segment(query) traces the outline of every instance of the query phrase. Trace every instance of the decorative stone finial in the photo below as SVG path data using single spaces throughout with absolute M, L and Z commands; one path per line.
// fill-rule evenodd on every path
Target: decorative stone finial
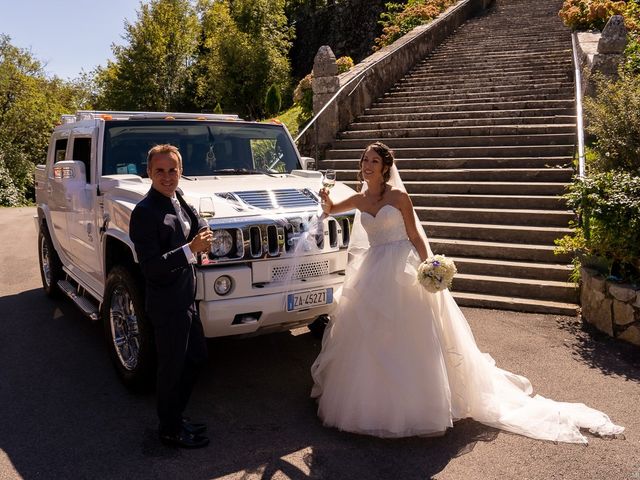
M 337 75 L 337 69 L 336 58 L 333 52 L 329 46 L 325 45 L 320 47 L 314 59 L 313 71 L 314 77 L 332 77 Z
M 624 50 L 627 44 L 627 30 L 624 24 L 624 18 L 620 15 L 614 15 L 608 21 L 603 30 L 598 46 L 598 53 L 602 53 L 621 54 Z

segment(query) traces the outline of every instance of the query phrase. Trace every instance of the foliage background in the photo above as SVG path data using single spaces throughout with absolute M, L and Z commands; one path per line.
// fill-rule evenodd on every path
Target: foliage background
M 42 64 L 27 50 L 15 47 L 8 36 L 0 34 L 0 205 L 8 206 L 24 204 L 33 196 L 33 168 L 35 164 L 44 162 L 48 141 L 51 131 L 62 114 L 87 106 L 92 100 L 88 77 L 84 76 L 70 82 L 64 81 L 56 77 L 48 78 L 45 74 Z
M 616 80 L 596 77 L 596 94 L 585 99 L 585 117 L 590 143 L 587 152 L 587 175 L 585 179 L 576 179 L 565 196 L 569 206 L 577 212 L 581 221 L 574 225 L 573 233 L 557 241 L 558 251 L 575 254 L 574 264 L 594 267 L 618 280 L 640 282 L 640 44 L 640 0 L 617 1 L 603 0 L 565 0 L 559 15 L 567 25 L 574 29 L 602 29 L 612 14 L 622 14 L 629 33 L 625 57 Z

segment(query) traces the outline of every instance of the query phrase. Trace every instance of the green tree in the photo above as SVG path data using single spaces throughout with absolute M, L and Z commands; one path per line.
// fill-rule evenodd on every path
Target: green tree
M 193 61 L 197 50 L 199 29 L 196 10 L 189 0 L 152 0 L 148 3 L 141 4 L 136 23 L 125 22 L 125 31 L 124 38 L 126 45 L 111 45 L 115 60 L 108 62 L 106 67 L 98 68 L 96 81 L 100 90 L 98 101 L 99 107 L 123 110 L 143 110 L 176 111 L 183 110 L 192 103 L 187 97 L 187 88 L 191 81 Z
M 0 149 L 3 167 L 0 177 L 9 175 L 11 182 L 3 178 L 3 186 L 13 185 L 18 193 L 18 200 L 14 201 L 17 196 L 13 193 L 3 197 L 2 205 L 23 203 L 33 196 L 33 166 L 44 161 L 51 131 L 60 118 L 60 114 L 88 107 L 92 97 L 87 89 L 86 78 L 68 82 L 55 77 L 51 78 L 47 77 L 40 62 L 28 51 L 14 46 L 8 36 L 0 34 Z
M 225 111 L 234 112 L 250 118 L 258 118 L 264 115 L 264 100 L 268 89 L 272 84 L 282 91 L 290 89 L 290 64 L 287 56 L 293 36 L 293 29 L 288 26 L 284 10 L 285 0 L 200 0 L 199 5 L 202 21 L 201 46 L 196 67 L 199 77 L 197 88 L 197 103 L 204 109 L 212 109 L 218 101 Z
M 282 100 L 280 92 L 276 85 L 271 85 L 267 91 L 265 99 L 265 113 L 269 116 L 273 116 L 277 115 L 281 108 Z

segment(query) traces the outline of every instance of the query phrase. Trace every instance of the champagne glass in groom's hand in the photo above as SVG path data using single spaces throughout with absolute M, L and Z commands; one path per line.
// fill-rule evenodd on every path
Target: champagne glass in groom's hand
M 199 200 L 199 204 L 198 211 L 201 217 L 205 219 L 212 218 L 215 214 L 215 209 L 212 197 L 201 197 Z M 208 252 L 211 246 L 212 240 L 212 233 L 209 227 L 201 229 L 199 233 L 207 232 L 206 236 L 208 243 L 208 247 L 204 250 L 198 253 L 198 264 L 205 265 L 209 263 L 209 259 Z

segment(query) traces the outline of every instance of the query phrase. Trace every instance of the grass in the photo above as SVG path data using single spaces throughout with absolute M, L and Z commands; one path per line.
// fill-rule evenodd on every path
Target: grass
M 287 128 L 292 136 L 295 137 L 298 133 L 303 125 L 312 117 L 304 114 L 301 107 L 296 104 L 289 109 L 279 114 L 276 119 L 283 123 Z

